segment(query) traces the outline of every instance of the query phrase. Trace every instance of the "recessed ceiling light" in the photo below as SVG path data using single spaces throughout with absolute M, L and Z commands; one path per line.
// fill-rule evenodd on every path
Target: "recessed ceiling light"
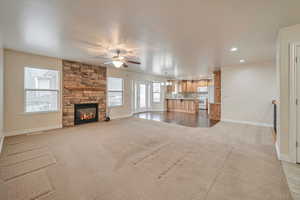
M 245 61 L 246 60 L 242 59 L 241 58 L 240 63 L 245 63 Z
M 229 50 L 232 52 L 238 51 L 238 48 L 237 47 L 233 47 Z

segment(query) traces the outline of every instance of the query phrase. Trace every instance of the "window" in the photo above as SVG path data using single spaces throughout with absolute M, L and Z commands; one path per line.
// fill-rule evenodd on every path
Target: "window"
M 152 85 L 152 101 L 155 103 L 160 103 L 161 101 L 161 83 L 159 82 L 153 82 Z
M 44 112 L 51 112 L 59 110 L 59 73 L 57 70 L 53 70 L 33 68 L 25 67 L 24 80 L 25 88 L 24 86 L 25 92 L 25 113 Z
M 122 106 L 123 104 L 123 79 L 119 78 L 108 77 L 108 103 L 109 107 Z

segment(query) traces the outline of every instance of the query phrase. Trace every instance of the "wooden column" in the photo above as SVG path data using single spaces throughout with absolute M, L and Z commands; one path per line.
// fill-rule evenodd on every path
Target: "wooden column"
M 209 115 L 210 119 L 215 120 L 220 120 L 221 118 L 221 71 L 215 71 L 214 74 L 214 102 L 216 103 L 211 103 L 210 106 L 210 111 Z
M 214 99 L 215 103 L 221 103 L 221 71 L 215 71 L 214 74 Z

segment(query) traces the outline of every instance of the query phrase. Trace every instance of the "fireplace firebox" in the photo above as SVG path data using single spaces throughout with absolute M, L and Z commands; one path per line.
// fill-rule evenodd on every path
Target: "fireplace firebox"
M 98 104 L 94 103 L 91 103 L 87 104 L 75 104 L 74 119 L 75 126 L 76 125 L 86 123 L 94 122 L 98 121 Z

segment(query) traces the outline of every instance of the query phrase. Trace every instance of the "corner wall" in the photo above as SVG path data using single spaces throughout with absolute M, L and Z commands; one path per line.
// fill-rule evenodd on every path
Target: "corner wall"
M 273 108 L 272 101 L 276 96 L 276 68 L 274 63 L 268 62 L 270 63 L 263 63 L 239 65 L 235 66 L 222 67 L 222 121 L 228 121 L 244 123 L 256 125 L 273 127 Z
M 41 68 L 58 70 L 60 73 L 60 79 L 62 72 L 62 62 L 60 59 L 26 53 L 17 51 L 10 50 L 4 49 L 4 68 L 5 72 L 4 81 L 4 99 L 5 103 L 4 114 L 4 127 L 6 136 L 22 134 L 30 132 L 34 132 L 39 131 L 50 129 L 59 128 L 62 126 L 62 115 L 61 108 L 59 112 L 43 113 L 38 113 L 28 114 L 24 112 L 24 67 L 36 67 Z

